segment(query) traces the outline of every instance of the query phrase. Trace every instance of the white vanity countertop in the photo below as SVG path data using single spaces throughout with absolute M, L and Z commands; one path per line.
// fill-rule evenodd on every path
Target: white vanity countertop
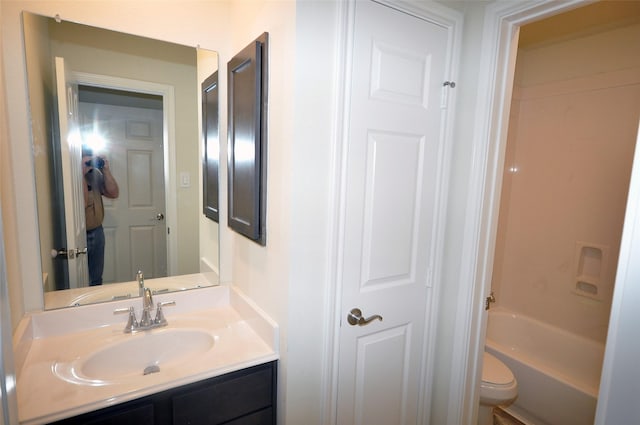
M 154 302 L 176 301 L 176 305 L 163 308 L 169 323 L 167 327 L 125 335 L 123 331 L 128 315 L 113 315 L 113 309 L 134 306 L 139 315 L 141 300 L 136 299 L 42 312 L 27 317 L 16 333 L 14 344 L 22 349 L 25 356 L 17 381 L 19 422 L 24 425 L 42 424 L 73 416 L 187 384 L 278 359 L 278 326 L 250 301 L 232 286 L 217 286 L 154 296 Z M 160 363 L 160 373 L 122 377 L 110 382 L 95 380 L 65 380 L 62 376 L 69 377 L 63 371 L 77 359 L 82 359 L 104 346 L 131 338 L 145 338 L 145 334 L 170 330 L 191 328 L 204 329 L 216 339 L 213 348 L 197 357 L 197 361 L 182 361 L 164 369 Z
M 134 299 L 138 294 L 138 282 L 133 280 L 129 282 L 112 283 L 99 286 L 76 288 L 59 291 L 46 291 L 44 294 L 44 303 L 46 309 L 55 309 L 83 305 L 129 298 Z M 145 286 L 151 289 L 155 292 L 165 290 L 177 291 L 181 290 L 214 286 L 218 281 L 218 275 L 212 272 L 146 279 Z

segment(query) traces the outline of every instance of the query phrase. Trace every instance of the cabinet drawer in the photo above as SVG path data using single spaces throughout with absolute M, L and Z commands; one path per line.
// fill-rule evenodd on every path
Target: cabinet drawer
M 274 412 L 272 408 L 268 408 L 240 418 L 239 418 L 230 422 L 225 423 L 225 425 L 274 425 L 275 423 Z
M 154 407 L 152 403 L 140 405 L 133 405 L 129 404 L 113 408 L 108 408 L 89 413 L 60 421 L 54 423 L 57 425 L 154 425 L 155 421 L 154 414 Z
M 274 373 L 272 365 L 262 365 L 237 373 L 229 374 L 224 379 L 212 384 L 195 389 L 191 389 L 172 397 L 173 413 L 173 425 L 208 424 L 212 425 L 226 422 L 271 407 L 273 400 L 273 383 Z

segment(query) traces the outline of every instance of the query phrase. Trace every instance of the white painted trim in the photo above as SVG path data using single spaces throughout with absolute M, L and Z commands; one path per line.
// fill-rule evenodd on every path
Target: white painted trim
M 165 199 L 166 216 L 167 226 L 172 232 L 166 235 L 167 241 L 167 259 L 168 275 L 176 275 L 178 270 L 178 253 L 176 232 L 177 228 L 177 186 L 175 124 L 175 95 L 173 86 L 145 81 L 110 76 L 79 72 L 73 72 L 74 80 L 79 84 L 144 93 L 163 96 L 163 120 Z
M 481 362 L 486 326 L 486 313 L 483 308 L 483 298 L 489 294 L 496 235 L 499 203 L 505 147 L 519 29 L 521 25 L 563 12 L 590 2 L 582 0 L 533 0 L 516 2 L 496 1 L 486 8 L 482 46 L 483 55 L 478 78 L 479 82 L 473 145 L 472 164 L 469 181 L 459 288 L 458 292 L 457 319 L 454 331 L 454 343 L 447 423 L 472 425 L 476 422 L 479 397 L 478 389 L 481 376 Z
M 327 338 L 325 355 L 323 391 L 323 424 L 335 424 L 337 419 L 337 392 L 342 282 L 341 278 L 343 252 L 345 204 L 346 197 L 344 179 L 346 174 L 347 144 L 343 141 L 348 140 L 349 102 L 346 89 L 351 77 L 351 66 L 355 0 L 339 4 L 338 33 L 335 47 L 339 55 L 333 75 L 336 82 L 334 126 L 334 145 L 332 160 L 331 211 L 336 211 L 331 215 L 330 226 L 332 230 L 331 246 L 334 253 L 329 265 L 330 275 L 335 285 L 328 285 L 326 314 L 330 319 L 327 324 Z M 447 198 L 452 150 L 452 144 L 447 142 L 452 140 L 456 98 L 455 91 L 449 95 L 447 112 L 443 118 L 440 140 L 436 195 L 436 208 L 433 223 L 432 257 L 430 261 L 432 290 L 428 300 L 423 356 L 419 413 L 420 423 L 429 424 L 432 391 L 439 293 L 442 269 Z M 433 2 L 417 2 L 386 0 L 371 0 L 443 27 L 448 30 L 448 41 L 445 73 L 452 82 L 457 80 L 461 47 L 463 15 L 458 12 Z
M 338 24 L 335 48 L 339 58 L 334 69 L 335 92 L 334 97 L 334 109 L 333 148 L 331 165 L 332 173 L 332 183 L 329 195 L 331 206 L 328 210 L 333 212 L 328 226 L 331 230 L 330 245 L 332 254 L 328 268 L 330 281 L 336 284 L 327 284 L 326 305 L 327 328 L 327 339 L 325 355 L 326 362 L 323 386 L 323 414 L 322 423 L 328 425 L 337 424 L 339 358 L 342 292 L 342 283 L 340 278 L 343 267 L 344 226 L 345 218 L 344 206 L 346 196 L 343 182 L 346 169 L 346 158 L 348 131 L 349 113 L 347 93 L 347 85 L 351 77 L 350 71 L 352 54 L 355 1 L 338 2 Z
M 1 201 L 0 203 L 0 423 L 7 425 L 18 424 L 18 412 L 16 387 L 17 375 L 14 360 L 14 356 L 12 340 L 12 332 L 8 283 L 6 271 L 6 264 L 2 212 Z M 4 113 L 3 108 L 0 106 L 0 112 Z
M 640 248 L 640 126 L 639 125 L 626 210 L 610 318 L 595 420 L 596 425 L 635 423 L 640 414 L 637 405 L 629 401 L 635 399 L 638 375 L 636 364 L 640 347 L 637 338 L 637 330 L 640 317 L 637 306 L 640 299 L 640 291 L 637 286 L 640 281 L 640 267 L 637 261 Z

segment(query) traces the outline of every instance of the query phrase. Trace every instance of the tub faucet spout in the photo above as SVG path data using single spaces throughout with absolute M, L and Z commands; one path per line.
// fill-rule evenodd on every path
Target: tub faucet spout
M 490 308 L 491 303 L 495 303 L 496 301 L 496 299 L 493 290 L 489 293 L 491 294 L 485 299 L 485 310 L 489 310 Z

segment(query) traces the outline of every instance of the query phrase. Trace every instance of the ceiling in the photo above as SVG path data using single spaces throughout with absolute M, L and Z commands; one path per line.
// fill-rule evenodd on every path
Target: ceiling
M 519 44 L 520 48 L 530 48 L 550 43 L 589 35 L 594 33 L 628 25 L 640 24 L 640 0 L 602 0 L 567 12 L 524 25 L 520 28 Z

